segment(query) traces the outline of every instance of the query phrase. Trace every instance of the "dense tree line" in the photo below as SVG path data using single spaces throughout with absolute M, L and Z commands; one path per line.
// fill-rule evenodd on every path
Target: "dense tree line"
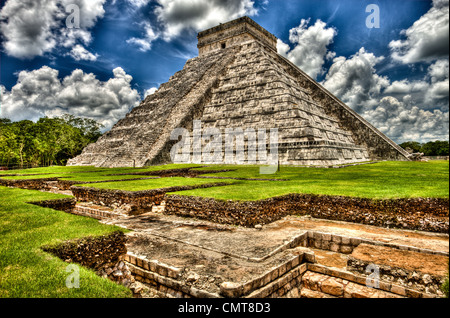
M 84 147 L 91 143 L 96 142 L 98 138 L 102 135 L 100 129 L 104 126 L 91 119 L 76 117 L 72 115 L 65 115 L 61 117 L 51 118 L 46 117 L 39 119 L 36 123 L 29 120 L 14 122 L 8 119 L 0 119 L 0 166 L 33 166 L 64 165 L 70 159 L 80 154 Z
M 406 150 L 410 149 L 413 153 L 424 153 L 425 156 L 449 156 L 449 141 L 437 141 L 425 143 L 421 143 L 413 141 L 403 143 L 399 145 Z

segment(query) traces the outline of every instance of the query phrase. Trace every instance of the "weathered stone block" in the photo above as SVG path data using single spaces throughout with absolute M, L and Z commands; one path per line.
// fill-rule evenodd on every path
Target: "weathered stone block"
M 321 291 L 324 293 L 335 296 L 339 297 L 343 296 L 344 290 L 343 285 L 332 278 L 331 278 L 321 283 Z

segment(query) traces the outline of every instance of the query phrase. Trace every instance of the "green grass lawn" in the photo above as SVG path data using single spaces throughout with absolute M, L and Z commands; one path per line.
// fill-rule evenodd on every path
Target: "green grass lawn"
M 35 191 L 0 187 L 0 297 L 25 298 L 72 298 L 85 297 L 90 298 L 131 297 L 130 291 L 126 288 L 96 275 L 93 271 L 80 267 L 80 288 L 67 289 L 65 282 L 69 274 L 66 270 L 68 264 L 56 257 L 46 253 L 41 250 L 42 245 L 54 244 L 68 240 L 90 236 L 100 236 L 119 230 L 119 228 L 100 224 L 97 220 L 69 214 L 63 212 L 28 204 L 25 202 L 64 198 L 65 196 Z
M 0 175 L 23 174 L 25 175 L 30 174 L 57 174 L 61 175 L 90 172 L 94 173 L 109 174 L 121 174 L 141 172 L 159 171 L 161 170 L 178 169 L 194 167 L 201 167 L 201 165 L 193 164 L 170 164 L 163 166 L 153 166 L 141 168 L 101 168 L 90 166 L 55 166 L 39 168 L 34 168 L 18 170 L 12 170 L 0 171 Z
M 220 180 L 214 179 L 189 178 L 179 177 L 171 177 L 169 178 L 151 179 L 143 180 L 125 181 L 113 182 L 109 182 L 97 184 L 90 184 L 78 185 L 76 186 L 92 187 L 100 189 L 121 190 L 134 192 L 154 189 L 158 189 L 174 187 L 187 186 L 195 186 L 208 184 L 223 183 L 231 184 L 239 182 L 235 180 L 221 179 Z
M 21 170 L 0 171 L 0 175 L 4 175 L 0 179 L 15 180 L 27 180 L 47 178 L 57 178 L 64 180 L 82 182 L 110 181 L 132 179 L 145 178 L 152 177 L 145 175 L 127 175 L 127 173 L 146 173 L 154 171 L 185 168 L 195 167 L 199 167 L 199 165 L 186 165 L 172 164 L 174 165 L 159 166 L 155 166 L 143 168 L 106 168 L 84 167 L 62 167 L 58 166 L 45 168 L 36 168 Z
M 85 184 L 85 186 L 107 189 L 119 189 L 129 191 L 138 191 L 179 186 L 226 182 L 232 184 L 228 186 L 178 192 L 177 194 L 209 197 L 221 200 L 257 200 L 294 193 L 300 193 L 362 197 L 378 199 L 395 198 L 434 197 L 449 197 L 449 161 L 432 161 L 428 162 L 382 162 L 334 169 L 282 166 L 280 171 L 271 175 L 261 175 L 259 166 L 208 165 L 206 168 L 199 165 L 181 165 L 175 164 L 163 166 L 155 166 L 143 168 L 115 168 L 111 169 L 90 167 L 55 167 L 30 169 L 15 172 L 24 174 L 37 173 L 42 173 L 36 176 L 26 176 L 2 177 L 16 179 L 25 179 L 58 177 L 64 180 L 87 182 L 101 181 L 106 183 L 94 184 Z M 117 180 L 144 178 L 149 176 L 131 175 L 126 173 L 147 172 L 185 168 L 190 167 L 205 172 L 205 176 L 232 178 L 265 179 L 280 179 L 280 181 L 221 180 L 209 179 L 181 178 L 164 178 L 152 180 L 124 181 L 113 182 Z M 232 171 L 213 174 L 207 174 L 212 170 L 232 170 Z M 118 176 L 113 174 L 128 174 Z
M 259 167 L 255 166 L 246 167 L 220 166 L 214 166 L 199 169 L 204 170 L 235 169 L 233 171 L 210 175 L 224 177 L 285 179 L 288 181 L 242 181 L 226 187 L 192 190 L 179 192 L 175 194 L 208 197 L 223 200 L 259 200 L 294 193 L 301 193 L 361 197 L 378 199 L 426 197 L 434 198 L 439 197 L 449 198 L 449 161 L 432 161 L 428 162 L 382 162 L 374 164 L 360 165 L 337 169 L 297 167 L 281 167 L 280 171 L 272 175 L 259 175 Z

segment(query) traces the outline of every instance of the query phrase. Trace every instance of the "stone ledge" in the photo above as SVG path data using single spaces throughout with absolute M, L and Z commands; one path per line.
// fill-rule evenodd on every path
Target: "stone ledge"
M 175 279 L 179 278 L 181 274 L 182 269 L 164 264 L 156 260 L 148 260 L 144 257 L 138 257 L 132 253 L 128 252 L 125 256 L 124 260 L 129 263 L 149 271 L 159 274 L 159 275 Z
M 349 272 L 340 271 L 335 269 L 325 267 L 325 266 L 317 264 L 307 264 L 307 270 L 313 272 L 318 273 L 336 278 L 339 278 L 360 285 L 366 286 L 367 277 L 359 276 L 353 274 Z M 421 292 L 407 288 L 401 286 L 379 281 L 379 287 L 374 289 L 395 294 L 399 296 L 404 296 L 410 298 L 436 298 L 437 296 L 427 293 Z

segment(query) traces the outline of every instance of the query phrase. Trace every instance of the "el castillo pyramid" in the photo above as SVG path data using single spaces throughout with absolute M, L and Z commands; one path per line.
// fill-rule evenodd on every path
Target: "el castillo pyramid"
M 194 120 L 200 120 L 204 129 L 214 127 L 223 130 L 230 128 L 278 128 L 278 150 L 279 162 L 284 165 L 313 165 L 318 166 L 354 163 L 375 160 L 407 160 L 409 154 L 288 60 L 277 54 L 277 38 L 248 17 L 244 17 L 198 33 L 199 56 L 187 61 L 183 69 L 175 74 L 153 94 L 149 96 L 96 142 L 85 148 L 81 155 L 69 161 L 67 165 L 85 165 L 103 167 L 141 167 L 151 165 L 171 163 L 170 151 L 177 142 L 169 139 L 175 128 L 184 128 L 192 132 Z

